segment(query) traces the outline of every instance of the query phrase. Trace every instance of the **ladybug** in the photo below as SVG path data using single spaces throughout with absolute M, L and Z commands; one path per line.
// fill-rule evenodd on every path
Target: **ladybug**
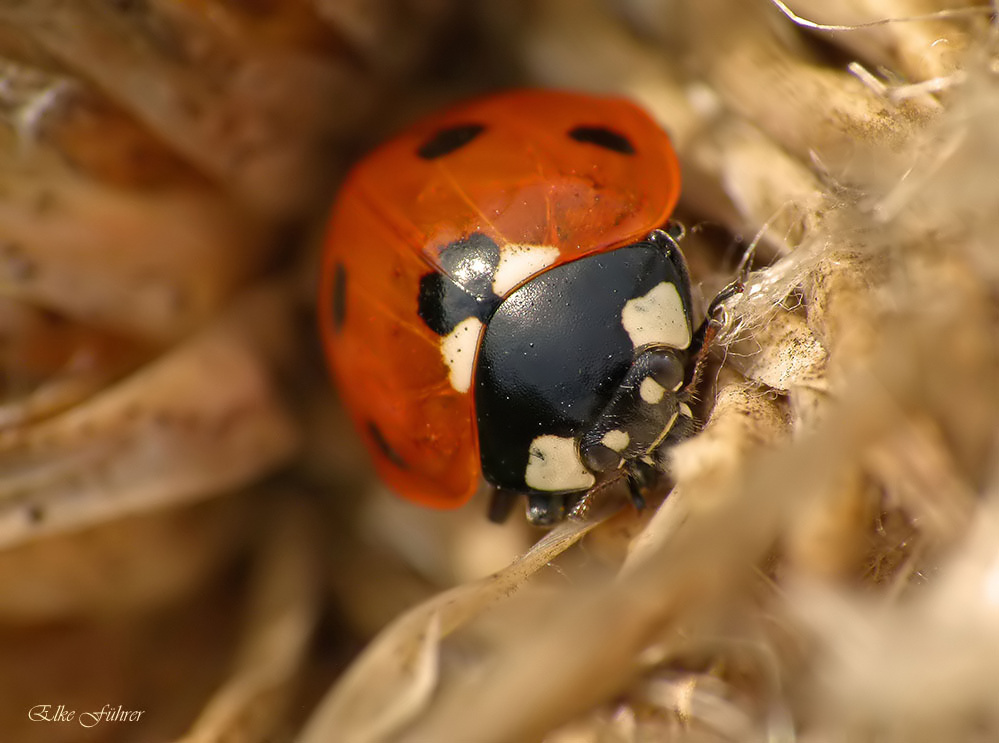
M 643 485 L 658 472 L 660 453 L 695 429 L 686 395 L 705 330 L 694 330 L 689 276 L 678 242 L 683 231 L 668 222 L 681 190 L 679 164 L 668 137 L 644 111 L 627 100 L 556 91 L 520 90 L 476 100 L 422 120 L 362 160 L 346 178 L 331 218 L 322 266 L 319 317 L 326 354 L 343 399 L 385 483 L 406 498 L 432 507 L 451 508 L 464 504 L 485 480 L 495 489 L 491 517 L 503 520 L 515 494 L 526 494 L 528 520 L 541 525 L 554 523 L 600 481 L 625 475 L 639 504 Z

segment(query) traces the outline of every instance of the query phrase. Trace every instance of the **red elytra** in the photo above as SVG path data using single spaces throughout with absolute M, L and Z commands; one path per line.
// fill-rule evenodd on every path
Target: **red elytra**
M 367 445 L 380 476 L 391 488 L 408 499 L 433 507 L 452 508 L 464 504 L 478 488 L 481 478 L 473 394 L 454 386 L 440 338 L 421 317 L 418 304 L 422 278 L 430 272 L 446 272 L 440 253 L 445 247 L 479 232 L 501 246 L 547 246 L 557 248 L 557 257 L 537 273 L 585 256 L 628 245 L 665 225 L 677 202 L 681 185 L 678 162 L 667 135 L 642 109 L 627 100 L 556 91 L 520 90 L 479 99 L 426 118 L 374 151 L 352 169 L 341 189 L 330 222 L 322 268 L 318 315 L 326 354 L 344 403 Z

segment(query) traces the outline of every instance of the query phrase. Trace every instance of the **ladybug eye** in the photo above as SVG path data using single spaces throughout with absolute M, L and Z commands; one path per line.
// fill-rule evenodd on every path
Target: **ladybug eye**
M 468 144 L 484 131 L 485 126 L 481 124 L 471 123 L 454 126 L 438 131 L 427 140 L 417 149 L 417 153 L 420 158 L 427 160 L 432 160 L 451 153 Z
M 631 155 L 635 153 L 634 147 L 629 139 L 622 134 L 602 126 L 578 126 L 567 133 L 571 138 L 579 142 L 591 144 L 623 154 Z

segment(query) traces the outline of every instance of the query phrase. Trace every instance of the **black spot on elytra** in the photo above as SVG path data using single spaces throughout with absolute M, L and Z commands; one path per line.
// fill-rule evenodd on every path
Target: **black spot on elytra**
M 385 438 L 379 427 L 372 421 L 368 421 L 367 428 L 372 440 L 381 453 L 392 463 L 401 469 L 409 469 L 408 465 L 402 457 L 391 446 Z
M 459 323 L 468 317 L 479 316 L 481 311 L 479 299 L 462 291 L 444 275 L 437 273 L 429 273 L 420 278 L 418 305 L 418 314 L 432 331 L 441 337 L 450 334 Z
M 591 144 L 623 154 L 631 155 L 635 153 L 634 147 L 629 139 L 622 134 L 605 127 L 597 126 L 579 126 L 569 131 L 569 136 L 578 142 Z
M 460 240 L 451 243 L 440 250 L 439 259 L 444 272 L 467 293 L 482 299 L 492 294 L 492 282 L 499 262 L 500 252 L 496 243 L 486 235 L 476 232 Z
M 440 251 L 440 262 L 444 273 L 432 272 L 420 277 L 418 304 L 418 314 L 437 335 L 445 336 L 452 332 L 457 325 L 469 317 L 475 317 L 486 323 L 501 300 L 492 290 L 492 284 L 499 261 L 499 248 L 493 240 L 481 233 L 474 233 L 463 239 L 450 243 Z
M 424 160 L 433 160 L 453 152 L 468 144 L 484 131 L 485 125 L 474 123 L 470 123 L 449 127 L 436 132 L 417 149 L 417 155 Z
M 335 331 L 340 331 L 344 324 L 346 317 L 346 289 L 347 275 L 345 266 L 339 262 L 335 264 L 334 273 L 334 278 L 332 292 L 331 308 L 334 326 Z

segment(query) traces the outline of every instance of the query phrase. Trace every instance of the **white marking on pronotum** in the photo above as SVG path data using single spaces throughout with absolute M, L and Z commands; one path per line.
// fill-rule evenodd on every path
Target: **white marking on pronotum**
M 624 451 L 630 442 L 630 436 L 626 431 L 618 430 L 612 430 L 604 434 L 601 440 L 601 444 L 614 451 L 619 452 Z
M 525 483 L 534 490 L 550 492 L 563 491 L 573 491 L 589 489 L 595 482 L 595 476 L 585 468 L 578 454 L 574 439 L 553 435 L 543 435 L 534 439 L 530 444 L 528 461 L 525 473 Z
M 667 390 L 650 377 L 646 377 L 641 383 L 639 390 L 642 400 L 651 405 L 659 403 L 662 399 Z
M 474 369 L 475 353 L 479 337 L 484 326 L 478 318 L 469 317 L 457 325 L 451 333 L 441 339 L 440 348 L 442 357 L 449 370 L 449 380 L 453 389 L 463 393 L 469 391 Z
M 622 312 L 621 321 L 635 348 L 651 344 L 660 344 L 679 349 L 687 348 L 691 341 L 691 335 L 683 303 L 675 285 L 669 282 L 661 282 L 643 296 L 629 300 L 625 305 Z
M 525 279 L 551 265 L 558 259 L 559 249 L 553 246 L 508 244 L 500 247 L 500 256 L 492 284 L 493 290 L 498 296 L 502 296 L 519 284 Z
M 693 414 L 691 408 L 686 403 L 680 402 L 679 407 L 680 413 L 686 417 L 693 418 Z

